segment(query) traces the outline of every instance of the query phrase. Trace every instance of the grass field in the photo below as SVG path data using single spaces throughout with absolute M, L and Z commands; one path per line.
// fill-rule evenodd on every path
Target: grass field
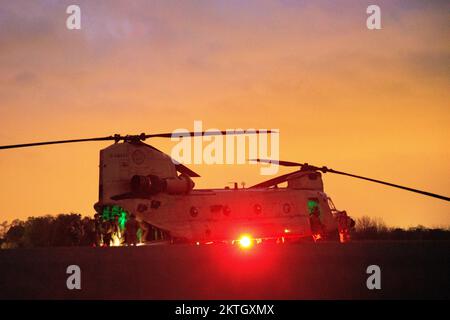
M 99 248 L 75 247 L 0 250 L 0 299 L 7 299 L 393 299 L 450 298 L 450 242 L 436 242 L 355 242 L 343 245 L 336 243 L 306 243 L 277 245 L 273 244 L 257 245 L 248 250 L 229 245 L 159 245 L 135 247 Z M 66 286 L 67 275 L 66 270 L 69 265 L 79 265 L 81 272 L 81 290 L 69 290 Z M 369 265 L 378 265 L 381 269 L 381 290 L 369 290 L 365 283 L 370 275 L 365 272 Z

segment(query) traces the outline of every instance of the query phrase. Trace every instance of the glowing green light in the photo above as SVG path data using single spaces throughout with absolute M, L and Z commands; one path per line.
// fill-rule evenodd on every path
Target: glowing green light
M 106 220 L 110 220 L 111 216 L 110 206 L 109 208 L 109 206 L 105 206 L 103 209 L 102 215 L 102 219 L 106 221 Z
M 116 215 L 118 218 L 119 228 L 124 231 L 126 222 L 128 220 L 127 216 L 128 216 L 126 211 L 122 208 L 119 206 L 115 205 L 113 206 L 105 206 L 103 209 L 102 214 L 102 218 L 104 221 L 115 220 Z
M 312 214 L 315 208 L 318 207 L 318 201 L 314 200 L 308 200 L 307 204 L 308 208 L 308 212 L 311 214 Z
M 125 225 L 127 220 L 127 214 L 126 212 L 122 210 L 120 213 L 119 220 L 118 219 L 120 229 L 122 230 L 125 229 Z
M 120 214 L 121 209 L 120 207 L 115 205 L 116 206 L 113 206 L 111 210 L 112 216 L 112 217 L 119 216 Z

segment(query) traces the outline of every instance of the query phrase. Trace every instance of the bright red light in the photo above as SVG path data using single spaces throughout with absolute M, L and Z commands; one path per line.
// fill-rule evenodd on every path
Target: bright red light
M 238 241 L 239 241 L 239 244 L 242 248 L 247 249 L 251 248 L 253 244 L 253 242 L 252 238 L 248 235 L 242 235 Z

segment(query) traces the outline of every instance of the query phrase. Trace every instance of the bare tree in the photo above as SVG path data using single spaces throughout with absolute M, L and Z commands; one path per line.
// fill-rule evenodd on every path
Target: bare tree
M 0 238 L 3 239 L 6 235 L 7 230 L 8 232 L 9 226 L 10 226 L 6 220 L 1 223 L 0 224 Z

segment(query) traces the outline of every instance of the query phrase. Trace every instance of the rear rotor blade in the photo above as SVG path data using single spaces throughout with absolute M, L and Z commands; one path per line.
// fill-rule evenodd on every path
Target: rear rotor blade
M 327 172 L 343 175 L 368 181 L 385 185 L 409 191 L 436 198 L 447 201 L 450 201 L 450 198 L 445 196 L 425 191 L 412 188 L 392 183 L 379 180 L 361 176 L 348 173 L 339 171 L 332 169 L 327 169 L 326 173 Z
M 277 164 L 278 165 L 290 167 L 296 167 L 306 165 L 301 163 L 286 161 L 279 160 L 265 159 L 261 159 L 257 158 L 259 159 L 249 159 L 249 161 L 251 161 L 263 163 Z
M 351 177 L 368 181 L 389 186 L 432 197 L 446 201 L 450 201 L 450 198 L 445 196 L 429 192 L 400 185 L 388 182 L 366 177 L 344 172 L 332 169 L 325 166 L 319 167 L 306 163 L 302 163 L 286 161 L 275 160 L 267 159 L 252 159 L 249 161 L 255 161 L 263 163 L 270 163 L 277 164 L 290 167 L 295 166 L 300 166 L 302 171 L 319 171 L 325 173 L 332 173 Z M 290 176 L 296 172 L 277 177 L 260 183 L 251 188 L 262 188 L 271 186 L 280 183 L 285 182 Z
M 264 181 L 255 185 L 251 186 L 250 189 L 259 188 L 267 188 L 275 185 L 280 184 L 287 181 L 289 177 L 293 175 L 298 173 L 300 171 L 296 171 L 294 172 L 293 172 L 276 177 L 269 180 Z

